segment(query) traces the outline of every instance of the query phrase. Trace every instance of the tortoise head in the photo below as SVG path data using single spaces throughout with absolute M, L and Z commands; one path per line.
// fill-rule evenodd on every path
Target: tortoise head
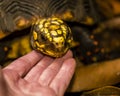
M 58 18 L 54 18 L 54 17 L 52 18 L 47 18 L 39 20 L 34 24 L 31 33 L 32 31 L 31 38 L 31 44 L 34 49 L 43 53 L 50 56 L 55 57 L 60 57 L 64 55 L 68 50 L 70 47 L 72 40 L 73 40 L 71 31 L 69 27 L 64 22 Z

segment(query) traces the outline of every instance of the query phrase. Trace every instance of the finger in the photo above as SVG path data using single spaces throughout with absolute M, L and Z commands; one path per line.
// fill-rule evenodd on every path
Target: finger
M 37 51 L 33 51 L 29 53 L 28 54 L 21 57 L 10 64 L 6 67 L 3 69 L 5 70 L 9 69 L 7 70 L 13 70 L 19 74 L 20 76 L 24 76 L 36 63 L 44 56 L 42 54 L 35 52 Z
M 48 66 L 46 70 L 44 70 L 39 79 L 39 83 L 43 85 L 49 85 L 50 83 L 59 71 L 62 65 L 62 64 L 64 61 L 65 60 L 72 57 L 72 53 L 70 50 L 66 55 L 60 58 L 54 60 L 52 64 L 49 66 Z
M 63 63 L 63 65 L 60 70 L 59 72 L 51 83 L 50 86 L 56 93 L 58 93 L 59 96 L 63 96 L 65 91 L 67 88 L 74 73 L 76 64 L 75 65 L 75 60 L 72 58 L 71 58 L 67 60 Z
M 38 63 L 38 64 L 35 65 L 26 76 L 27 77 L 23 78 L 30 82 L 34 82 L 33 81 L 37 82 L 39 77 L 40 77 L 41 73 L 52 63 L 54 59 L 50 57 L 46 56 L 45 57 L 41 59 Z M 33 77 L 34 77 L 34 78 L 33 79 Z

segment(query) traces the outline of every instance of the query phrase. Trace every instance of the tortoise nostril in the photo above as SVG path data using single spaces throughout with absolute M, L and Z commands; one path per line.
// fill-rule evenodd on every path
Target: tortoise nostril
M 60 43 L 56 43 L 57 47 L 59 44 Z
M 57 48 L 63 48 L 64 44 L 64 42 L 58 42 L 60 43 L 57 42 L 53 44 L 55 45 L 54 46 Z

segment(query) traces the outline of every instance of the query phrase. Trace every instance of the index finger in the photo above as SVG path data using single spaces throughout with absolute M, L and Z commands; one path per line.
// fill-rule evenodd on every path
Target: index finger
M 17 59 L 10 64 L 2 70 L 5 70 L 10 69 L 16 71 L 20 76 L 24 76 L 38 61 L 42 59 L 41 58 L 44 56 L 42 54 L 35 52 L 37 51 L 33 51 Z

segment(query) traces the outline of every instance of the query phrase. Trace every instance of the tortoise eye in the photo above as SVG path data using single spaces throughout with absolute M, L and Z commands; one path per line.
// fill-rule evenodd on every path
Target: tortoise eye
M 47 40 L 43 34 L 40 34 L 40 39 L 43 41 L 47 41 Z

